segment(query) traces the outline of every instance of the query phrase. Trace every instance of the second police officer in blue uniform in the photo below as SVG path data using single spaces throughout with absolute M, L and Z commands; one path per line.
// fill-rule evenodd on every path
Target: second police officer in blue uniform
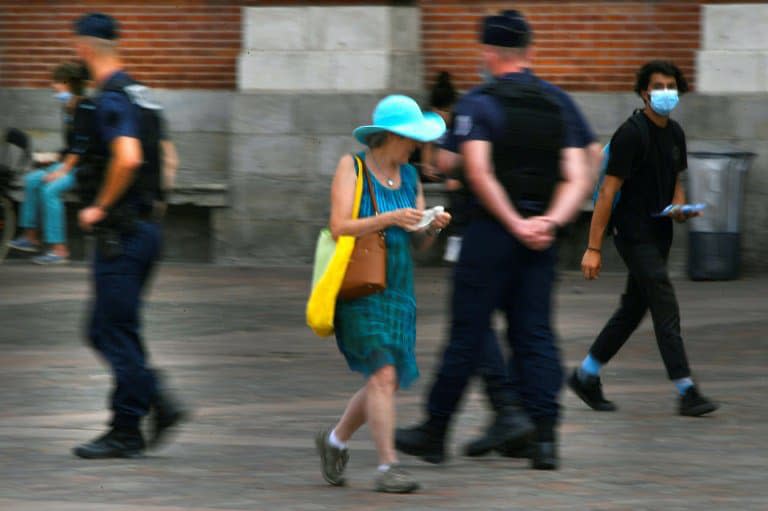
M 77 20 L 75 25 L 77 53 L 87 66 L 97 89 L 93 99 L 95 110 L 90 129 L 90 140 L 78 179 L 86 206 L 79 212 L 79 224 L 83 230 L 95 233 L 97 242 L 93 264 L 93 303 L 88 336 L 93 348 L 108 362 L 113 374 L 114 386 L 111 398 L 112 419 L 107 433 L 74 449 L 74 455 L 84 458 L 138 457 L 147 447 L 139 426 L 142 418 L 153 411 L 149 444 L 156 445 L 184 416 L 184 411 L 161 384 L 159 376 L 148 364 L 148 356 L 141 338 L 139 316 L 143 290 L 160 253 L 161 230 L 153 211 L 162 194 L 160 170 L 162 129 L 159 108 L 145 98 L 146 88 L 133 80 L 124 72 L 116 49 L 117 23 L 112 17 L 98 13 L 90 13 Z
M 443 460 L 448 426 L 472 374 L 482 370 L 497 417 L 482 440 L 485 449 L 524 448 L 533 433 L 534 443 L 531 455 L 533 468 L 552 469 L 558 466 L 555 432 L 559 416 L 558 397 L 563 377 L 559 354 L 551 324 L 551 305 L 555 273 L 556 251 L 553 245 L 557 229 L 572 220 L 579 211 L 592 185 L 586 148 L 595 145 L 595 138 L 571 98 L 559 89 L 530 73 L 532 31 L 521 13 L 510 11 L 484 19 L 482 28 L 483 60 L 494 80 L 468 93 L 456 106 L 453 128 L 454 142 L 463 159 L 467 181 L 480 206 L 466 230 L 460 257 L 455 269 L 450 337 L 427 402 L 427 421 L 415 427 L 396 431 L 397 449 L 435 463 Z M 498 308 L 506 315 L 508 338 L 513 354 L 508 366 L 509 379 L 505 379 L 500 351 L 491 333 L 491 315 Z M 489 373 L 498 373 L 495 385 L 489 384 Z

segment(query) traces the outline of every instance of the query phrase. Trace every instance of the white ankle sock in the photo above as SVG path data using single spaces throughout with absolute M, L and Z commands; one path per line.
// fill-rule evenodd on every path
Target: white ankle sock
M 378 466 L 378 471 L 381 472 L 386 472 L 390 469 L 391 465 L 392 464 L 382 464 Z
M 335 429 L 330 433 L 328 441 L 331 445 L 336 448 L 341 449 L 345 449 L 347 448 L 347 444 L 338 439 L 338 438 L 335 433 Z

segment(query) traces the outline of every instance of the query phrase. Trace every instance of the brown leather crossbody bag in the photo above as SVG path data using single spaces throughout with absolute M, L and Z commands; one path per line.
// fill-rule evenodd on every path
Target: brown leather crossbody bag
M 341 300 L 350 300 L 363 297 L 384 290 L 386 286 L 386 263 L 387 257 L 384 230 L 366 234 L 356 238 L 354 248 L 344 276 L 338 296 Z M 376 215 L 380 214 L 373 189 L 373 184 L 366 166 L 357 155 L 353 155 L 358 172 L 358 179 L 365 178 L 368 185 L 368 192 Z

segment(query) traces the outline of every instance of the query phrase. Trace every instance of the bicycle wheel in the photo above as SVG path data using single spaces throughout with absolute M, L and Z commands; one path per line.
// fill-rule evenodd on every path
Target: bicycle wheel
M 6 256 L 9 249 L 8 245 L 14 235 L 15 227 L 15 214 L 13 204 L 10 199 L 4 196 L 0 196 L 0 264 Z

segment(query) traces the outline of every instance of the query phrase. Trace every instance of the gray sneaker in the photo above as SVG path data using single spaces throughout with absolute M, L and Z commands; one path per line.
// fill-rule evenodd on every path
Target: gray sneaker
M 329 437 L 331 430 L 322 430 L 316 434 L 315 439 L 316 448 L 321 460 L 321 466 L 323 477 L 330 485 L 341 486 L 346 483 L 343 473 L 349 459 L 349 454 L 348 449 L 340 449 L 333 446 L 329 443 Z
M 414 479 L 412 475 L 397 465 L 392 465 L 387 471 L 379 473 L 375 481 L 375 490 L 379 492 L 390 493 L 410 493 L 420 488 L 420 484 Z

